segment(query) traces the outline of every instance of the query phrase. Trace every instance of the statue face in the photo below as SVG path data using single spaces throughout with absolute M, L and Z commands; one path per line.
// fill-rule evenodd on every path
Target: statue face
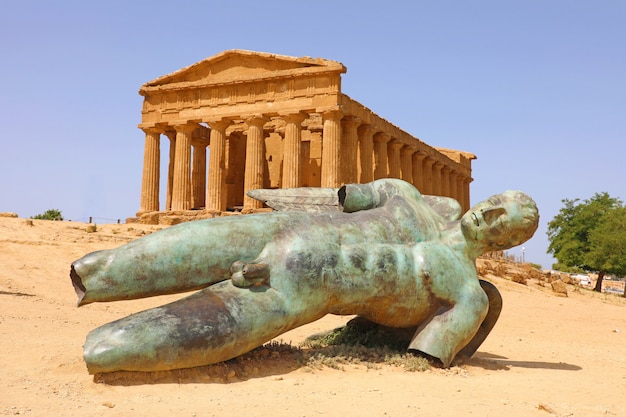
M 519 191 L 509 191 L 496 195 L 476 205 L 461 218 L 461 229 L 468 242 L 473 241 L 484 247 L 485 251 L 507 249 L 520 244 L 529 239 L 537 228 L 539 216 L 534 201 L 525 194 Z

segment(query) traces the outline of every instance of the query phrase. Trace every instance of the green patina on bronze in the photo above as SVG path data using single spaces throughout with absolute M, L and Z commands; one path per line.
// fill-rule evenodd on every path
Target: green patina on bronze
M 406 348 L 438 358 L 447 367 L 459 352 L 472 355 L 497 321 L 502 302 L 496 288 L 478 280 L 474 259 L 484 252 L 509 248 L 527 241 L 537 228 L 538 214 L 534 201 L 520 191 L 507 191 L 473 207 L 460 218 L 460 205 L 450 198 L 422 196 L 413 186 L 400 180 L 386 179 L 363 185 L 352 184 L 333 191 L 338 203 L 322 209 L 314 204 L 316 194 L 322 193 L 327 203 L 329 189 L 257 190 L 251 195 L 285 211 L 214 219 L 176 225 L 112 250 L 90 253 L 72 264 L 71 277 L 81 305 L 93 302 L 130 299 L 193 290 L 199 291 L 173 303 L 131 315 L 93 330 L 87 337 L 84 353 L 89 372 L 165 370 L 211 364 L 234 358 L 287 331 L 330 314 L 361 316 L 364 320 L 392 328 L 415 328 L 414 336 Z M 297 211 L 311 206 L 314 212 Z

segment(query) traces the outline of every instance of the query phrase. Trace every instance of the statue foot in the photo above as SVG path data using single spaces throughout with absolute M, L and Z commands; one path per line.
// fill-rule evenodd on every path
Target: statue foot
M 82 279 L 78 273 L 75 269 L 74 265 L 71 266 L 70 276 L 73 286 L 77 295 L 78 299 L 77 305 L 80 306 L 85 296 L 86 290 L 85 286 L 83 284 Z
M 471 341 L 456 355 L 468 358 L 472 356 L 487 337 L 495 325 L 502 309 L 502 296 L 496 287 L 490 282 L 483 280 L 479 280 L 481 287 L 487 295 L 489 300 L 489 309 L 487 315 L 481 324 L 478 331 Z
M 268 264 L 260 263 L 248 263 L 244 261 L 234 261 L 230 269 L 232 282 L 236 287 L 245 288 L 255 285 L 260 285 L 268 283 L 270 274 L 270 268 Z

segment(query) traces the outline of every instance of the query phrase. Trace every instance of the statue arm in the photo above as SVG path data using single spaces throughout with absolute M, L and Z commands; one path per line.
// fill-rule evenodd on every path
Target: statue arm
M 436 212 L 449 222 L 454 221 L 460 219 L 463 212 L 462 208 L 459 202 L 453 198 L 440 196 L 424 195 L 423 197 L 425 202 Z
M 376 191 L 371 182 L 366 184 L 347 184 L 343 186 L 338 190 L 339 204 L 343 212 L 351 213 L 359 211 L 372 209 L 380 206 L 380 195 Z
M 277 211 L 302 211 L 314 213 L 316 212 L 341 211 L 348 213 L 372 209 L 383 206 L 388 200 L 397 195 L 413 200 L 422 199 L 421 195 L 415 187 L 404 181 L 397 179 L 385 178 L 365 184 L 347 184 L 339 188 L 328 188 L 310 187 L 275 189 L 259 189 L 247 191 L 248 196 L 263 202 L 269 207 Z M 436 200 L 439 206 L 446 205 Z
M 338 192 L 339 200 L 339 206 L 342 207 L 342 211 L 349 213 L 381 207 L 386 204 L 389 200 L 395 196 L 399 196 L 409 200 L 422 200 L 422 195 L 414 186 L 409 183 L 399 179 L 386 178 L 381 179 L 365 184 L 347 184 L 340 188 Z
M 377 181 L 365 184 L 347 184 L 339 188 L 329 188 L 307 187 L 279 189 L 263 189 L 251 190 L 247 192 L 248 196 L 263 202 L 269 207 L 278 211 L 303 211 L 308 212 L 341 211 L 350 213 L 379 207 L 388 199 L 380 193 L 380 184 L 384 181 Z
M 409 351 L 418 351 L 439 359 L 444 367 L 448 367 L 458 352 L 474 337 L 487 313 L 489 304 L 487 296 L 481 288 L 478 279 L 471 279 L 466 284 L 456 288 L 453 294 L 446 294 L 450 305 L 441 306 L 434 314 L 431 320 L 427 321 L 417 329 L 409 346 Z M 447 282 L 448 290 L 452 288 L 455 282 Z

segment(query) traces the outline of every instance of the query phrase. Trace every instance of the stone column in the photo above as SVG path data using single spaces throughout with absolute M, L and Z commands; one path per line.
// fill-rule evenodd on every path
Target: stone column
M 361 125 L 358 129 L 359 140 L 358 155 L 358 170 L 359 174 L 358 181 L 360 183 L 367 183 L 373 181 L 374 177 L 373 166 L 373 156 L 374 152 L 373 137 L 374 131 L 373 126 L 368 124 L 366 125 Z
M 154 128 L 142 128 L 145 134 L 144 155 L 142 182 L 142 186 L 140 204 L 140 212 L 158 211 L 160 206 L 159 201 L 160 164 L 160 131 Z
M 446 165 L 445 164 L 442 168 L 441 173 L 441 195 L 443 196 L 450 197 L 450 176 L 451 168 Z
M 400 150 L 401 168 L 401 179 L 410 183 L 414 183 L 413 176 L 413 162 L 412 157 L 416 150 L 413 146 L 408 145 L 404 145 Z
M 461 200 L 459 199 L 457 186 L 458 174 L 456 171 L 452 170 L 449 175 L 449 193 L 450 197 L 456 200 L 461 204 Z
M 321 181 L 321 187 L 332 188 L 336 188 L 342 186 L 341 169 L 341 125 L 340 121 L 343 114 L 338 110 L 332 110 L 322 113 L 323 123 L 322 152 Z
M 165 211 L 171 210 L 171 206 L 173 189 L 174 165 L 175 161 L 176 139 L 176 130 L 169 130 L 165 132 L 165 133 L 169 140 L 169 153 L 168 170 L 166 198 L 166 202 Z
M 464 181 L 464 177 L 460 172 L 457 176 L 456 191 L 457 189 L 457 199 L 461 205 L 463 209 L 463 213 L 464 212 L 466 211 L 465 206 L 465 202 Z
M 220 119 L 207 121 L 207 124 L 211 127 L 210 138 L 209 171 L 208 175 L 206 199 L 205 206 L 207 210 L 226 211 L 226 197 L 225 188 L 226 166 L 226 157 L 225 153 L 226 145 L 226 136 L 225 132 L 230 123 L 229 120 Z
M 191 152 L 191 137 L 194 130 L 197 126 L 196 124 L 175 125 L 176 133 L 176 143 L 172 197 L 172 210 L 189 210 L 191 207 L 191 181 L 190 174 Z
M 243 206 L 244 194 L 244 188 L 246 149 L 246 137 L 243 131 L 232 131 L 226 138 L 226 152 L 225 160 L 226 168 L 225 183 L 226 207 L 239 207 L 240 210 Z
M 426 156 L 418 151 L 413 154 L 412 157 L 413 180 L 413 184 L 423 195 L 424 193 L 423 168 L 423 161 Z
M 469 210 L 471 208 L 470 204 L 470 183 L 474 180 L 470 177 L 465 177 L 462 179 L 463 183 L 463 199 L 462 204 L 464 211 L 464 212 Z
M 192 184 L 192 208 L 196 209 L 206 207 L 205 201 L 206 189 L 206 176 L 207 172 L 206 165 L 206 148 L 209 143 L 208 139 L 206 137 L 202 138 L 194 138 L 192 142 L 193 153 L 192 154 L 192 174 L 191 178 Z M 206 129 L 203 126 L 202 129 Z
M 342 157 L 343 181 L 345 183 L 357 183 L 357 159 L 358 137 L 358 126 L 362 123 L 359 118 L 352 116 L 342 118 L 341 123 L 343 140 L 341 153 Z
M 380 132 L 375 134 L 373 138 L 374 142 L 374 180 L 389 177 L 388 171 L 388 167 L 387 144 L 391 138 L 389 135 L 383 132 Z
M 457 200 L 461 205 L 463 213 L 467 210 L 466 204 L 465 191 L 464 189 L 465 185 L 464 180 L 464 176 L 460 173 L 457 178 Z
M 404 145 L 401 141 L 394 139 L 388 143 L 388 160 L 389 168 L 388 166 L 389 177 L 394 178 L 401 178 L 401 165 L 400 150 Z
M 263 188 L 265 153 L 264 148 L 264 134 L 263 127 L 267 119 L 261 115 L 255 115 L 245 119 L 248 126 L 246 145 L 246 159 L 244 181 L 244 210 L 248 210 L 262 208 L 263 203 L 248 196 L 247 193 L 250 190 Z
M 433 178 L 433 173 L 434 169 L 433 167 L 435 160 L 431 157 L 425 156 L 422 166 L 423 170 L 422 181 L 423 190 L 420 191 L 426 195 L 434 195 Z
M 283 146 L 283 156 L 282 179 L 281 183 L 283 188 L 295 188 L 301 186 L 302 176 L 301 138 L 301 124 L 307 117 L 305 113 L 300 112 L 282 116 L 286 123 L 285 128 L 285 134 Z
M 441 162 L 435 161 L 433 165 L 432 175 L 431 190 L 433 195 L 442 196 L 441 171 L 444 166 Z

